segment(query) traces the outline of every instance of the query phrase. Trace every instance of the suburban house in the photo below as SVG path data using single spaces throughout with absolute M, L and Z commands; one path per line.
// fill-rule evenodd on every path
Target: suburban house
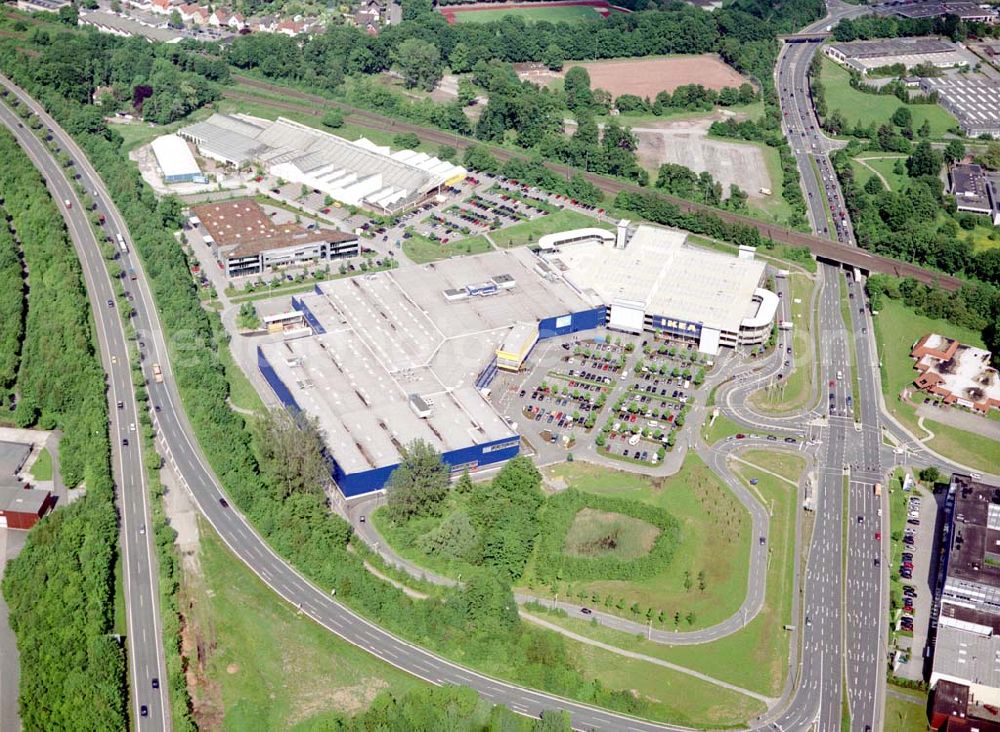
M 994 407 L 1000 407 L 1000 375 L 990 364 L 992 354 L 986 350 L 962 344 L 956 340 L 937 334 L 927 334 L 913 346 L 911 357 L 915 359 L 915 368 L 920 372 L 914 383 L 917 388 L 940 397 L 945 404 L 956 404 L 984 414 Z

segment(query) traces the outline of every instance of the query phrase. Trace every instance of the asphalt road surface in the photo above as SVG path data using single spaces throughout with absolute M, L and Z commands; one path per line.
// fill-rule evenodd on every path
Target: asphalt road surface
M 19 143 L 45 178 L 52 196 L 62 212 L 82 265 L 95 322 L 103 366 L 107 375 L 112 463 L 121 520 L 121 540 L 125 586 L 128 662 L 131 691 L 131 715 L 143 728 L 170 730 L 170 712 L 166 688 L 152 689 L 153 679 L 166 679 L 159 607 L 157 564 L 151 534 L 145 530 L 149 523 L 148 489 L 138 433 L 132 430 L 138 421 L 125 334 L 115 295 L 98 244 L 79 199 L 61 167 L 43 144 L 5 104 L 0 104 L 0 121 L 15 133 Z M 88 190 L 94 190 L 93 182 L 84 176 L 83 185 Z M 81 156 L 74 151 L 70 156 L 80 162 Z M 144 718 L 139 713 L 144 706 L 148 716 Z M 107 200 L 104 192 L 98 197 L 102 203 Z M 72 202 L 72 208 L 65 208 L 65 200 Z

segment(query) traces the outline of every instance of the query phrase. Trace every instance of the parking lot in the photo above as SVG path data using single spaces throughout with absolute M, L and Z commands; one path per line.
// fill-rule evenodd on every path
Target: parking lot
M 491 397 L 499 410 L 513 423 L 532 446 L 550 461 L 566 459 L 567 452 L 578 449 L 594 450 L 599 456 L 626 463 L 657 466 L 674 447 L 699 387 L 691 379 L 697 373 L 699 384 L 710 367 L 690 344 L 645 335 L 637 336 L 601 330 L 595 335 L 550 339 L 538 345 L 530 357 L 523 375 L 501 373 L 493 383 Z
M 932 549 L 934 542 L 938 512 L 938 507 L 934 496 L 921 490 L 914 482 L 913 487 L 906 492 L 906 519 L 901 542 L 895 543 L 890 571 L 899 578 L 903 589 L 901 605 L 893 619 L 895 646 L 900 652 L 897 657 L 895 675 L 916 680 L 924 678 L 924 654 L 930 629 L 931 612 L 937 568 Z

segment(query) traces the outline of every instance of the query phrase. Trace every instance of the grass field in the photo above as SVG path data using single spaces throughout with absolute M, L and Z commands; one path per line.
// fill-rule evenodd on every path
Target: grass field
M 696 111 L 671 110 L 662 115 L 656 115 L 649 112 L 625 112 L 615 116 L 602 114 L 594 117 L 597 124 L 605 124 L 614 121 L 624 126 L 635 127 L 641 127 L 646 124 L 656 123 L 668 120 L 677 121 L 689 119 L 703 119 L 711 113 L 700 110 Z M 725 107 L 726 111 L 734 114 L 743 115 L 751 119 L 761 118 L 765 113 L 763 101 L 759 101 L 750 104 Z M 716 138 L 728 140 L 730 138 Z
M 851 165 L 857 182 L 862 189 L 871 177 L 876 177 L 875 171 L 880 174 L 885 181 L 883 187 L 888 183 L 890 191 L 899 191 L 909 182 L 909 176 L 905 171 L 901 174 L 894 172 L 895 164 L 899 159 L 905 162 L 906 156 L 892 155 L 874 155 L 870 153 L 851 159 Z
M 696 455 L 689 453 L 682 470 L 674 476 L 662 479 L 624 472 L 578 461 L 552 466 L 548 474 L 563 479 L 571 488 L 602 495 L 611 495 L 652 504 L 669 511 L 680 523 L 680 536 L 670 565 L 649 579 L 636 581 L 607 580 L 572 583 L 571 593 L 623 599 L 626 609 L 634 602 L 641 607 L 680 613 L 683 629 L 712 625 L 734 613 L 746 592 L 750 518 L 743 507 Z M 685 589 L 685 577 L 695 578 L 704 571 L 706 589 L 700 592 L 695 581 L 690 591 Z M 691 624 L 684 619 L 688 612 L 694 613 Z M 529 562 L 527 581 L 531 578 Z
M 772 509 L 769 542 L 771 557 L 768 567 L 765 606 L 759 615 L 748 622 L 746 628 L 723 639 L 705 644 L 671 647 L 651 642 L 636 636 L 609 629 L 577 619 L 548 617 L 550 621 L 592 638 L 624 649 L 667 660 L 758 693 L 777 697 L 784 682 L 788 653 L 788 636 L 780 627 L 790 622 L 794 561 L 794 542 L 796 503 L 794 489 L 787 483 L 744 464 L 735 463 L 734 467 L 742 479 L 757 478 L 759 483 L 753 487 Z M 744 459 L 796 482 L 805 468 L 805 461 L 799 456 L 759 450 L 746 453 Z
M 266 408 L 259 394 L 242 370 L 235 362 L 228 347 L 224 345 L 219 348 L 219 358 L 226 371 L 226 376 L 230 389 L 229 399 L 231 406 L 240 411 L 249 412 L 264 413 Z
M 564 549 L 565 553 L 571 556 L 592 558 L 599 557 L 612 557 L 623 560 L 633 559 L 647 555 L 661 532 L 658 528 L 647 522 L 624 514 L 604 512 L 589 508 L 584 508 L 577 513 L 565 536 Z
M 926 699 L 908 691 L 902 691 L 898 692 L 894 689 L 890 689 L 886 696 L 884 723 L 885 732 L 925 732 L 927 727 Z M 907 699 L 899 698 L 904 695 Z
M 423 683 L 340 639 L 282 601 L 226 549 L 208 525 L 201 522 L 200 581 L 185 580 L 185 592 L 195 600 L 200 609 L 197 621 L 202 632 L 215 641 L 208 646 L 203 686 L 198 687 L 221 708 L 206 711 L 219 722 L 214 728 L 254 731 L 332 725 L 339 716 L 356 714 L 366 709 L 382 689 L 400 694 Z
M 791 314 L 793 325 L 793 369 L 784 380 L 777 380 L 772 384 L 752 394 L 750 399 L 753 406 L 761 412 L 769 414 L 783 414 L 796 412 L 809 405 L 814 393 L 813 387 L 815 375 L 817 346 L 812 330 L 811 305 L 815 283 L 813 279 L 801 273 L 792 273 L 790 277 L 792 303 Z
M 822 61 L 822 79 L 825 90 L 828 111 L 839 110 L 851 127 L 858 124 L 865 126 L 872 124 L 876 126 L 886 123 L 899 106 L 907 106 L 912 110 L 914 130 L 919 129 L 925 121 L 929 121 L 932 137 L 940 138 L 958 123 L 953 116 L 937 104 L 916 104 L 906 105 L 894 96 L 870 94 L 859 91 L 850 86 L 848 72 L 834 62 L 824 57 Z
M 703 430 L 703 439 L 709 444 L 713 444 L 728 437 L 745 431 L 746 429 L 721 413 L 712 422 L 711 415 L 706 420 Z M 712 426 L 708 426 L 710 422 Z
M 42 448 L 36 460 L 31 468 L 31 475 L 38 481 L 50 481 L 53 477 L 53 466 L 52 457 L 47 448 Z
M 586 677 L 598 680 L 607 688 L 624 689 L 653 702 L 652 717 L 687 727 L 717 729 L 731 727 L 744 727 L 747 720 L 765 711 L 764 704 L 750 697 L 657 665 L 625 657 L 576 641 L 566 641 L 567 649 Z
M 585 6 L 566 5 L 531 8 L 516 8 L 467 11 L 457 11 L 452 13 L 457 23 L 483 23 L 499 21 L 505 16 L 514 15 L 529 23 L 538 22 L 577 22 L 582 20 L 597 19 L 602 17 L 593 7 Z
M 493 249 L 484 237 L 473 237 L 456 241 L 451 241 L 447 244 L 440 243 L 418 234 L 412 234 L 409 239 L 404 239 L 402 245 L 403 252 L 413 262 L 419 264 L 460 256 L 483 253 Z
M 909 354 L 914 342 L 927 333 L 934 332 L 954 337 L 966 344 L 985 348 L 980 333 L 959 327 L 943 320 L 936 320 L 919 315 L 898 301 L 886 299 L 875 321 L 877 342 L 882 365 L 882 386 L 886 404 L 890 412 L 921 438 L 926 433 L 918 427 L 915 406 L 900 400 L 899 393 L 911 384 L 916 374 Z M 935 436 L 926 442 L 927 446 L 941 454 L 973 468 L 990 471 L 1000 464 L 1000 442 L 930 420 L 925 420 L 924 424 Z
M 902 540 L 908 513 L 907 503 L 909 495 L 902 490 L 903 481 L 901 469 L 897 469 L 888 482 L 889 496 L 889 522 L 890 530 L 889 534 L 890 548 L 889 573 L 890 579 L 890 598 L 895 601 L 896 607 L 902 607 L 902 581 L 899 574 L 899 565 L 903 548 Z M 890 635 L 893 633 L 890 627 Z
M 535 243 L 544 235 L 579 228 L 594 227 L 610 229 L 592 217 L 567 209 L 562 209 L 553 213 L 491 232 L 490 236 L 499 248 L 504 248 Z
M 794 210 L 781 194 L 783 176 L 781 166 L 780 154 L 777 149 L 761 143 L 749 143 L 757 146 L 762 152 L 771 185 L 772 195 L 761 197 L 752 197 L 747 201 L 751 212 L 757 212 L 774 223 L 787 224 Z

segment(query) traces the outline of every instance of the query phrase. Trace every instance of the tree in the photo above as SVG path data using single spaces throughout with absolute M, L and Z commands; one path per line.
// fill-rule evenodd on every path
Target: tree
M 183 27 L 183 20 L 178 10 L 175 8 L 170 12 L 168 25 L 173 28 L 178 29 Z
M 457 151 L 454 147 L 447 145 L 441 145 L 438 149 L 436 155 L 439 159 L 457 163 L 458 155 Z
M 567 107 L 572 110 L 584 109 L 593 106 L 594 101 L 591 89 L 591 82 L 589 74 L 584 67 L 574 66 L 567 71 L 564 80 L 564 89 Z
M 1000 142 L 994 141 L 988 144 L 985 152 L 980 156 L 977 159 L 980 164 L 992 170 L 1000 170 Z
M 393 146 L 402 149 L 416 149 L 420 144 L 420 139 L 415 133 L 409 132 L 396 134 L 393 138 Z
M 57 16 L 59 22 L 72 27 L 77 27 L 79 15 L 76 7 L 72 5 L 66 5 L 59 8 Z
M 344 123 L 344 117 L 343 112 L 339 109 L 330 109 L 325 112 L 321 118 L 321 123 L 328 128 L 335 129 L 342 127 Z
M 472 563 L 476 563 L 480 560 L 479 553 L 479 536 L 467 513 L 463 511 L 457 511 L 443 520 L 439 526 L 430 532 L 420 537 L 417 542 L 421 549 L 428 554 L 440 556 L 447 559 L 455 559 Z
M 944 150 L 943 154 L 943 158 L 946 163 L 950 165 L 964 158 L 966 151 L 964 143 L 960 140 L 954 139 L 949 141 Z
M 890 119 L 891 122 L 896 126 L 904 129 L 911 128 L 913 123 L 913 118 L 911 110 L 907 107 L 901 106 L 895 110 Z
M 919 129 L 917 134 L 920 138 L 925 139 L 930 137 L 931 133 L 931 129 L 929 121 L 925 120 Z
M 554 43 L 546 47 L 542 60 L 548 69 L 555 71 L 559 71 L 563 69 L 565 53 L 562 48 Z
M 438 48 L 433 44 L 418 38 L 409 38 L 398 45 L 392 55 L 395 64 L 398 68 L 403 77 L 404 83 L 407 88 L 418 88 L 428 91 L 432 91 L 443 74 L 443 65 Z
M 325 446 L 317 420 L 301 412 L 293 414 L 282 408 L 270 409 L 255 425 L 261 471 L 277 489 L 278 497 L 284 499 L 296 494 L 322 495 L 331 483 L 331 472 L 325 456 Z
M 924 140 L 919 143 L 910 156 L 907 161 L 907 168 L 908 172 L 911 177 L 928 176 L 937 176 L 942 164 L 942 159 L 940 154 L 933 149 L 928 141 Z
M 466 73 L 472 70 L 471 52 L 467 43 L 460 41 L 453 48 L 448 58 L 450 68 L 453 73 L 458 74 Z
M 252 302 L 245 302 L 240 307 L 237 323 L 240 328 L 246 330 L 258 330 L 261 326 L 261 321 L 255 306 Z
M 935 466 L 929 466 L 920 470 L 918 475 L 920 480 L 925 483 L 932 485 L 936 484 L 942 480 L 942 475 L 939 469 Z
M 422 440 L 415 440 L 404 449 L 402 460 L 396 469 L 391 474 L 386 486 L 387 496 L 387 509 L 390 516 L 394 521 L 405 521 L 414 516 L 439 514 L 441 502 L 447 494 L 449 481 L 449 472 L 440 455 L 430 444 Z

